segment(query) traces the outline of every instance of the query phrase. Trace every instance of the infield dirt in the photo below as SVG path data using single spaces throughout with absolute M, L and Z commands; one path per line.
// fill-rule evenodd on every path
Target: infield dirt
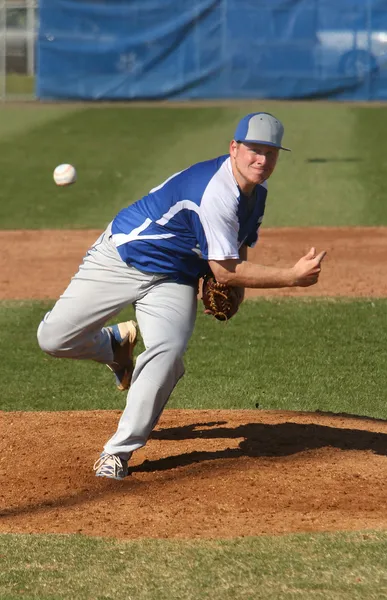
M 36 413 L 0 412 L 0 532 L 47 533 L 73 533 L 130 538 L 146 537 L 197 538 L 226 537 L 293 532 L 325 531 L 387 528 L 385 485 L 387 474 L 387 422 L 357 416 L 256 410 L 232 411 L 166 410 L 146 447 L 136 452 L 131 462 L 132 474 L 122 482 L 96 479 L 91 468 L 106 439 L 114 432 L 120 411 Z M 387 228 L 382 228 L 264 229 L 259 246 L 249 254 L 251 259 L 264 264 L 291 265 L 312 246 L 328 251 L 318 286 L 306 289 L 256 291 L 257 295 L 386 297 Z M 64 290 L 89 245 L 98 237 L 100 231 L 2 231 L 0 235 L 3 252 L 0 256 L 0 299 L 55 298 Z

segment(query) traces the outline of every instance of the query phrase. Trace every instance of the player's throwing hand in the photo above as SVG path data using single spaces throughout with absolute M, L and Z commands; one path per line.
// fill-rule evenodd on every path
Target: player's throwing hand
M 292 269 L 294 280 L 293 286 L 307 287 L 316 284 L 321 270 L 321 263 L 326 254 L 326 251 L 322 251 L 316 255 L 316 250 L 313 246 L 307 254 L 300 259 L 294 266 Z

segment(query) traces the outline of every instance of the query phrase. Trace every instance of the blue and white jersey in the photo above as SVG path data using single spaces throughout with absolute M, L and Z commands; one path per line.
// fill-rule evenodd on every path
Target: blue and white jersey
M 119 212 L 112 223 L 112 238 L 122 259 L 141 271 L 166 274 L 172 281 L 197 284 L 198 279 L 209 271 L 208 260 L 239 259 L 239 248 L 244 244 L 252 247 L 258 239 L 258 230 L 264 213 L 267 190 L 266 183 L 257 186 L 252 199 L 241 193 L 233 174 L 229 155 L 198 163 L 172 176 L 141 199 Z

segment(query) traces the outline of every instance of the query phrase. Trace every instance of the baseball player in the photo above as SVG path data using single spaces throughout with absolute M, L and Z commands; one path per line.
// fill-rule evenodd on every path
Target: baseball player
M 134 451 L 145 445 L 178 381 L 184 374 L 183 357 L 195 323 L 199 279 L 211 271 L 219 282 L 241 288 L 276 288 L 313 285 L 317 283 L 325 250 L 317 254 L 314 247 L 294 265 L 288 268 L 269 267 L 247 261 L 247 248 L 256 244 L 267 197 L 267 181 L 275 169 L 280 150 L 289 150 L 282 146 L 283 124 L 269 113 L 253 113 L 241 118 L 229 147 L 229 154 L 195 164 L 173 175 L 136 202 L 118 213 L 105 231 L 88 251 L 78 271 L 61 297 L 39 325 L 38 339 L 41 349 L 50 355 L 75 359 L 90 359 L 107 365 L 114 372 L 117 388 L 128 391 L 126 405 L 114 434 L 107 442 L 94 467 L 97 476 L 122 480 L 128 473 L 128 461 Z M 129 321 L 106 327 L 105 323 L 129 304 L 133 305 L 145 348 L 133 365 L 133 352 L 137 339 L 137 322 Z

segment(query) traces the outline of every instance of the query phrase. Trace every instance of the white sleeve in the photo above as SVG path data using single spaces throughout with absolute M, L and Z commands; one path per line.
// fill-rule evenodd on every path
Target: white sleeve
M 211 181 L 204 193 L 200 207 L 200 218 L 207 244 L 208 249 L 207 256 L 204 255 L 207 260 L 214 260 L 239 259 L 239 245 L 238 241 L 239 223 L 237 216 L 238 204 L 237 198 L 231 189 L 227 186 L 219 186 L 219 182 Z

